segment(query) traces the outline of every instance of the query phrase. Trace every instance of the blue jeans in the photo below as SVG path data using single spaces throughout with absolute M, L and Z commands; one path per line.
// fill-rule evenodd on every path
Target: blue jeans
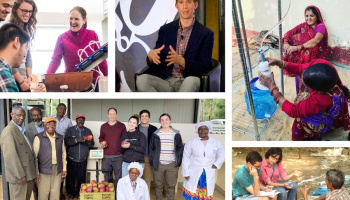
M 293 185 L 293 188 L 289 190 L 288 189 L 284 187 L 274 187 L 273 189 L 277 190 L 281 193 L 278 194 L 278 200 L 286 200 L 286 196 L 287 196 L 287 200 L 292 200 L 294 199 L 296 195 L 298 190 L 298 186 L 295 182 L 287 181 L 283 181 L 279 180 L 278 183 L 288 183 L 289 185 Z M 288 190 L 288 194 L 287 195 L 287 190 Z
M 131 164 L 123 161 L 122 166 L 122 177 L 126 176 L 127 174 L 128 176 L 128 166 Z M 144 163 L 139 163 L 142 167 L 144 170 L 145 164 Z

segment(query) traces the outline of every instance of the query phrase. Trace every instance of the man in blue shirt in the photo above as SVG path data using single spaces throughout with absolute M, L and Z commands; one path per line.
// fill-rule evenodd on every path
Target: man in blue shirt
M 246 157 L 246 163 L 239 167 L 235 173 L 233 184 L 233 198 L 236 200 L 247 200 L 245 199 L 254 200 L 268 200 L 271 198 L 265 197 L 259 197 L 260 193 L 260 190 L 271 191 L 271 187 L 267 187 L 263 186 L 261 182 L 259 181 L 260 169 L 259 169 L 262 163 L 262 158 L 259 153 L 255 151 L 250 151 Z

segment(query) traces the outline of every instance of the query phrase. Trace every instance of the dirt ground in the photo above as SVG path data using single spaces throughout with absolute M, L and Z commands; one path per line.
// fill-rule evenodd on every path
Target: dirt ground
M 330 169 L 337 169 L 342 170 L 345 175 L 350 175 L 350 160 L 347 149 L 343 149 L 341 156 L 332 156 L 332 148 L 301 148 L 301 159 L 298 154 L 299 148 L 282 148 L 283 154 L 283 158 L 282 163 L 288 175 L 298 169 L 304 173 L 301 177 L 294 177 L 290 180 L 298 183 L 298 187 L 304 187 L 306 184 L 308 189 L 308 194 L 311 195 L 313 190 L 318 187 L 326 187 L 326 185 L 322 184 L 325 179 L 325 173 Z M 269 149 L 267 148 L 232 148 L 232 161 L 233 165 L 232 170 L 232 181 L 236 170 L 239 167 L 245 163 L 245 158 L 248 152 L 253 150 L 259 152 L 264 159 L 265 152 Z M 298 190 L 297 197 L 298 200 L 302 200 L 303 199 L 300 192 Z M 310 179 L 316 177 L 320 177 L 315 180 L 307 182 L 304 180 Z M 313 154 L 317 154 L 319 156 L 310 156 Z M 310 195 L 309 197 L 309 200 L 313 199 Z
M 277 109 L 268 126 L 262 135 L 260 140 L 265 141 L 291 141 L 291 129 L 294 119 L 290 117 L 281 110 L 281 107 L 278 106 Z M 232 103 L 233 109 L 244 98 L 244 94 L 246 90 L 245 81 L 243 75 L 243 71 L 240 59 L 240 57 L 237 46 L 232 48 L 233 54 L 233 64 L 232 69 L 233 83 L 232 92 L 233 96 Z M 296 95 L 295 84 L 295 77 L 288 77 L 284 76 L 284 95 L 287 100 L 293 102 Z M 349 131 L 335 130 L 325 135 L 321 140 L 345 141 L 347 140 Z M 350 88 L 350 70 L 340 67 L 336 67 L 343 83 L 343 84 Z M 233 130 L 232 139 L 235 141 L 245 141 L 256 140 L 253 138 L 248 136 Z M 275 76 L 275 79 L 279 88 L 281 88 L 280 79 L 281 75 L 280 70 L 277 66 L 273 66 L 272 70 Z M 251 49 L 250 51 L 252 66 L 254 66 L 258 63 L 255 62 L 258 55 L 257 50 Z M 279 59 L 279 50 L 269 50 L 266 56 Z M 257 68 L 253 68 L 253 77 L 257 77 L 258 73 Z

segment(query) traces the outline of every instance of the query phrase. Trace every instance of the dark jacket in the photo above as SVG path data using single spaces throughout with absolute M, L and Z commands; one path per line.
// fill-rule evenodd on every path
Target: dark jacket
M 86 160 L 89 154 L 89 147 L 93 147 L 94 145 L 94 140 L 86 140 L 85 143 L 80 143 L 76 140 L 81 137 L 85 137 L 89 135 L 93 135 L 90 129 L 84 126 L 83 125 L 82 129 L 80 133 L 78 126 L 76 124 L 75 126 L 69 127 L 66 132 L 65 135 L 65 144 L 67 147 L 67 158 L 75 162 L 81 162 Z
M 159 134 L 160 129 L 158 129 L 152 135 L 149 147 L 149 161 L 151 166 L 156 170 L 158 170 L 158 166 L 160 161 L 160 156 L 161 146 Z M 172 131 L 175 132 L 174 143 L 174 150 L 175 156 L 176 166 L 181 166 L 183 154 L 184 147 L 183 145 L 181 136 L 179 131 L 175 129 L 172 128 Z
M 157 129 L 158 128 L 152 125 L 150 123 L 148 129 L 147 145 L 149 146 L 151 137 L 152 137 L 152 135 Z M 138 130 L 141 125 L 140 123 L 138 126 Z
M 133 131 L 135 132 L 126 132 L 126 134 L 123 134 L 121 138 L 121 143 L 125 140 L 130 143 L 130 147 L 125 149 L 121 147 L 120 150 L 123 155 L 123 161 L 128 163 L 135 162 L 144 163 L 144 156 L 146 149 L 146 147 L 147 143 L 146 138 L 143 133 L 138 130 Z
M 53 151 L 51 143 L 49 137 L 46 132 L 47 131 L 45 131 L 38 134 L 37 135 L 40 141 L 40 146 L 38 154 L 38 164 L 39 172 L 43 174 L 52 174 L 52 151 Z M 57 165 L 57 174 L 61 173 L 63 169 L 63 162 L 62 155 L 63 151 L 62 147 L 63 143 L 63 136 L 55 132 L 54 134 L 55 140 L 55 144 L 56 150 L 55 148 L 56 153 Z
M 184 77 L 191 76 L 195 76 L 199 77 L 211 68 L 212 50 L 213 52 L 214 35 L 213 31 L 206 27 L 201 24 L 196 20 L 194 23 L 193 27 L 187 46 L 184 56 L 185 60 L 185 68 L 186 69 L 182 70 Z M 163 25 L 160 29 L 158 33 L 158 38 L 156 42 L 154 49 L 160 48 L 164 43 L 165 47 L 159 55 L 160 57 L 161 64 L 157 65 L 152 62 L 149 62 L 147 58 L 146 58 L 149 69 L 145 73 L 153 75 L 158 77 L 164 79 L 168 78 L 171 74 L 174 65 L 167 66 L 167 64 L 165 61 L 167 55 L 170 50 L 169 48 L 170 44 L 176 51 L 177 39 L 177 35 L 179 24 L 179 20 Z

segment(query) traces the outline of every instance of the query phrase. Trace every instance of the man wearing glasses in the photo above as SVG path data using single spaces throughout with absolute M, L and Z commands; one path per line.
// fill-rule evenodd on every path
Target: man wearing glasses
M 272 187 L 268 186 L 263 186 L 259 179 L 260 171 L 260 167 L 262 163 L 262 158 L 259 153 L 255 151 L 250 151 L 246 157 L 246 163 L 239 167 L 235 173 L 233 184 L 233 198 L 236 200 L 269 200 L 269 197 L 259 197 L 260 193 L 260 190 L 267 191 L 271 191 Z M 275 198 L 276 199 L 277 195 Z
M 14 5 L 14 0 L 0 0 L 0 22 L 5 20 L 5 19 L 9 13 L 10 13 L 12 8 Z

